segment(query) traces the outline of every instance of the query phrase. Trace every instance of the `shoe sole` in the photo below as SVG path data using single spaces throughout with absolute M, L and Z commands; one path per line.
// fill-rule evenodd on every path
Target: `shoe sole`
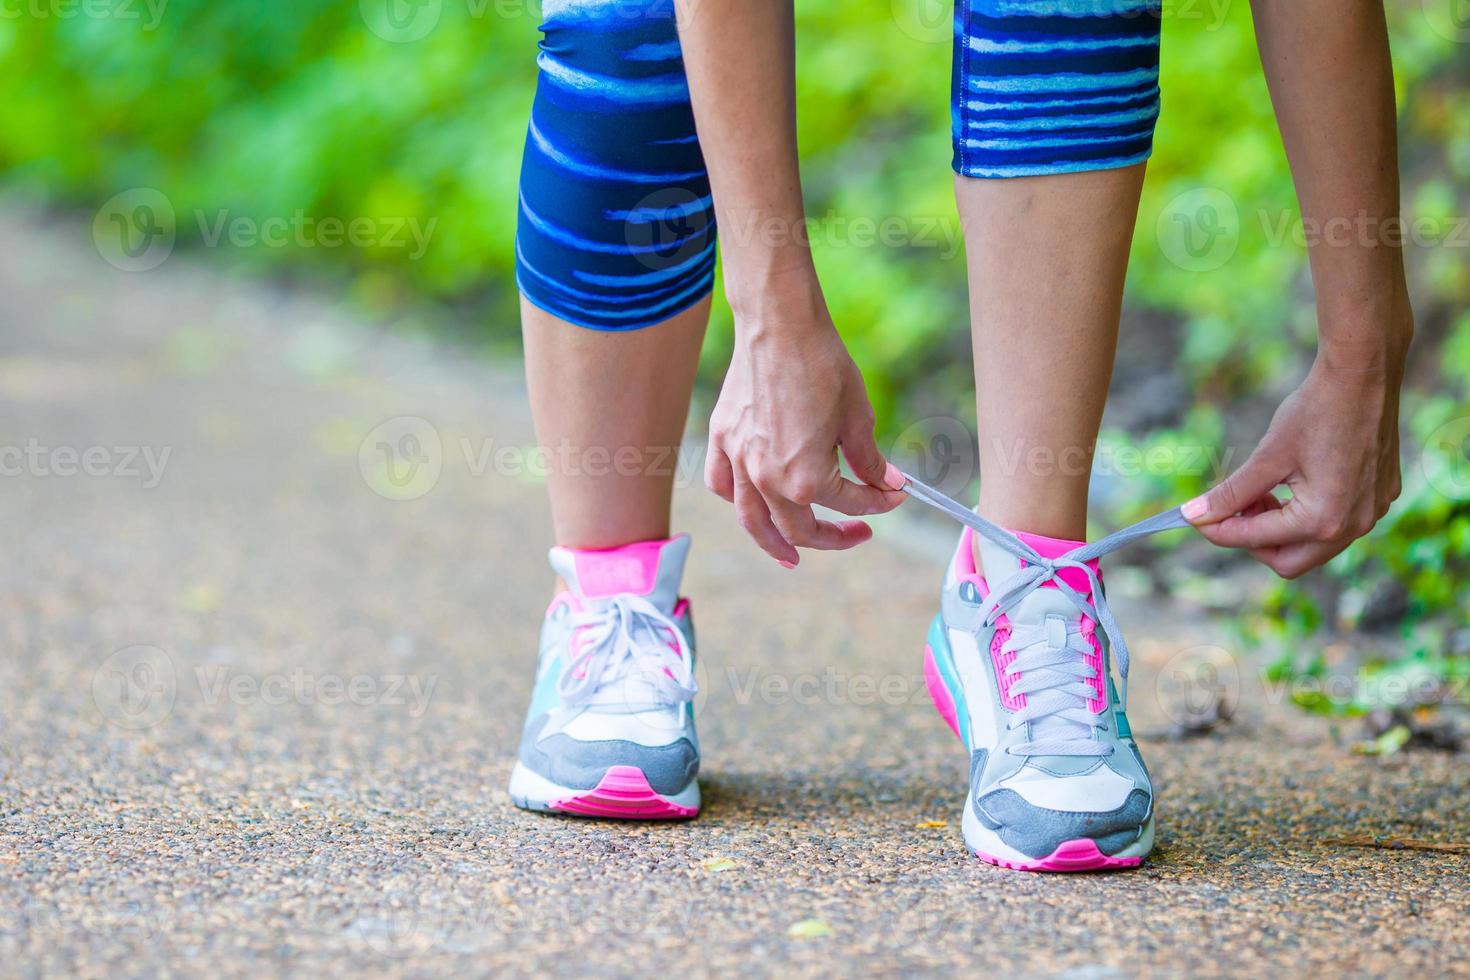
M 1062 842 L 1047 858 L 1031 858 L 1014 851 L 974 818 L 970 807 L 966 804 L 963 825 L 967 849 L 982 861 L 998 867 L 1018 871 L 1071 873 L 1093 871 L 1125 870 L 1138 867 L 1153 846 L 1153 817 L 1151 813 L 1138 841 L 1116 855 L 1104 855 L 1092 839 L 1084 838 Z M 958 677 L 951 654 L 943 645 L 937 657 L 933 642 L 926 642 L 924 650 L 924 671 L 925 685 L 935 709 L 966 750 L 971 751 L 962 730 L 963 693 L 952 689 L 938 658 L 946 658 L 945 665 L 951 675 Z M 942 644 L 943 621 L 937 618 L 934 627 L 941 631 L 938 641 Z M 978 848 L 973 842 L 978 838 L 984 845 Z
M 508 793 L 516 806 L 527 810 L 603 819 L 634 820 L 678 820 L 692 818 L 699 813 L 701 803 L 698 784 L 694 781 L 676 794 L 664 795 L 653 790 L 641 768 L 633 766 L 611 766 L 593 789 L 576 789 L 558 786 L 531 771 L 518 762 L 513 769 Z
M 1142 857 L 1121 857 L 1104 855 L 1098 849 L 1094 841 L 1086 838 L 1063 842 L 1050 856 L 1038 860 L 1012 861 L 976 850 L 974 855 L 984 862 L 1007 869 L 1020 871 L 1072 873 L 1090 871 L 1121 870 L 1138 867 L 1142 861 Z

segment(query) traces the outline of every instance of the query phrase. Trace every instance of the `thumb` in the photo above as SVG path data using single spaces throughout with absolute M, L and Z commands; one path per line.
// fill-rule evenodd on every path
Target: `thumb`
M 1240 513 L 1268 494 L 1289 475 L 1287 466 L 1271 456 L 1261 453 L 1259 448 L 1242 466 L 1211 490 L 1183 505 L 1182 514 L 1194 526 L 1215 524 Z
M 856 476 L 870 486 L 893 490 L 902 490 L 905 480 L 898 468 L 886 460 L 878 448 L 871 425 L 860 425 L 850 425 L 840 437 L 841 452 Z

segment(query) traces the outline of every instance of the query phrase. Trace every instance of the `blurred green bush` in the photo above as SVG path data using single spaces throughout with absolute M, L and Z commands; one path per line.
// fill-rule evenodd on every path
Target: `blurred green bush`
M 361 305 L 377 312 L 434 301 L 476 318 L 490 339 L 515 336 L 512 258 L 517 170 L 534 78 L 537 0 L 416 0 L 406 21 L 383 20 L 383 1 L 142 0 L 94 6 L 33 6 L 0 20 L 0 163 L 7 186 L 59 205 L 93 209 L 119 191 L 142 186 L 162 190 L 180 217 L 200 212 L 262 219 L 293 214 L 434 222 L 432 247 L 415 260 L 403 248 L 258 248 L 231 253 L 239 261 L 282 275 L 342 274 Z M 1127 324 L 1158 331 L 1188 394 L 1174 422 L 1109 431 L 1104 439 L 1141 448 L 1233 445 L 1245 452 L 1274 404 L 1311 360 L 1313 315 L 1303 249 L 1284 234 L 1296 205 L 1243 0 L 1170 0 L 1165 4 L 1164 112 L 1134 243 Z M 866 374 L 888 433 L 936 413 L 971 420 L 964 270 L 948 172 L 949 13 L 930 0 L 856 4 L 835 0 L 800 0 L 801 130 L 816 257 L 835 316 Z M 1470 649 L 1470 314 L 1470 235 L 1465 226 L 1470 166 L 1469 49 L 1418 0 L 1389 0 L 1402 109 L 1407 214 L 1440 231 L 1411 253 L 1420 331 L 1407 402 L 1405 495 L 1378 530 L 1306 583 L 1275 586 L 1267 612 L 1244 623 L 1247 636 L 1285 643 L 1281 671 L 1316 670 L 1335 638 L 1349 638 L 1370 657 L 1464 664 Z M 1106 517 L 1118 521 L 1202 490 L 1210 473 L 1165 472 L 1143 476 Z M 718 305 L 704 371 L 715 378 L 730 347 L 729 315 Z M 901 240 L 874 245 L 850 224 L 900 216 Z M 1224 232 L 1223 245 L 1202 251 L 1183 238 L 1203 216 Z M 198 244 L 200 229 L 181 218 L 180 243 Z

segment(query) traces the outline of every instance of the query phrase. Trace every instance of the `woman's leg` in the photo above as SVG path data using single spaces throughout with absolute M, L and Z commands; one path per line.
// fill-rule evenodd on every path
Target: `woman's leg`
M 561 583 L 543 621 L 537 675 L 508 792 L 521 807 L 620 818 L 677 818 L 699 812 L 698 759 L 692 705 L 695 688 L 692 622 L 678 588 L 690 545 L 688 536 L 669 537 L 669 508 L 674 472 L 713 284 L 716 245 L 710 189 L 695 130 L 671 0 L 559 0 L 545 3 L 538 86 L 523 159 L 516 250 L 529 388 L 537 434 L 550 459 L 549 485 L 557 545 L 548 558 Z
M 1085 538 L 1089 480 L 1095 443 L 1112 372 L 1126 267 L 1144 169 L 1141 164 L 1122 169 L 1005 180 L 956 178 L 956 191 L 967 241 L 981 477 L 980 512 L 1003 526 L 1061 539 Z
M 1059 559 L 1085 538 L 1088 477 L 1115 349 L 1127 256 L 1158 103 L 1158 0 L 958 0 L 954 117 L 958 204 L 967 234 L 980 444 L 982 513 L 1011 529 L 1034 556 Z M 1061 871 L 1135 867 L 1153 847 L 1153 791 L 1110 672 L 1108 642 L 1116 633 L 1087 572 L 1068 566 L 1041 580 L 1025 573 L 1016 550 L 966 533 L 946 580 L 939 629 L 930 630 L 931 691 L 971 752 L 972 769 L 963 830 L 968 847 L 985 861 L 1016 869 Z M 996 604 L 978 606 L 987 585 Z
M 548 7 L 539 62 L 541 70 L 523 161 L 516 251 L 529 388 L 538 439 L 547 455 L 556 543 L 571 548 L 602 549 L 669 536 L 669 503 L 713 281 L 716 245 L 712 201 L 690 107 L 671 0 L 568 0 Z
M 625 334 L 589 330 L 561 320 L 523 300 L 522 317 L 528 383 L 537 437 L 549 459 L 548 483 L 556 544 L 569 548 L 601 549 L 670 536 L 669 516 L 678 449 L 688 413 L 696 366 L 710 306 L 708 298 L 663 323 Z
M 1128 253 L 1158 109 L 1159 0 L 959 0 L 955 54 L 953 118 L 957 199 L 967 241 L 977 394 L 982 512 L 1010 528 L 1066 539 L 1085 537 L 1087 492 L 1094 447 L 1112 369 Z

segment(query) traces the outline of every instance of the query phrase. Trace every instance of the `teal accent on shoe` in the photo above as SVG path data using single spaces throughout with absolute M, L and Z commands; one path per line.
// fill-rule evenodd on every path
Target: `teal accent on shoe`
M 961 740 L 967 751 L 971 749 L 970 717 L 963 686 L 960 681 L 941 614 L 932 621 L 928 634 L 928 643 L 941 680 L 954 702 Z
M 1117 733 L 1120 738 L 1132 739 L 1133 737 L 1130 724 L 1125 712 L 1121 708 L 1115 710 L 1115 717 Z
M 559 701 L 557 685 L 561 670 L 561 660 L 559 655 L 553 657 L 541 673 L 534 687 L 528 715 L 534 718 L 546 712 L 556 705 Z

